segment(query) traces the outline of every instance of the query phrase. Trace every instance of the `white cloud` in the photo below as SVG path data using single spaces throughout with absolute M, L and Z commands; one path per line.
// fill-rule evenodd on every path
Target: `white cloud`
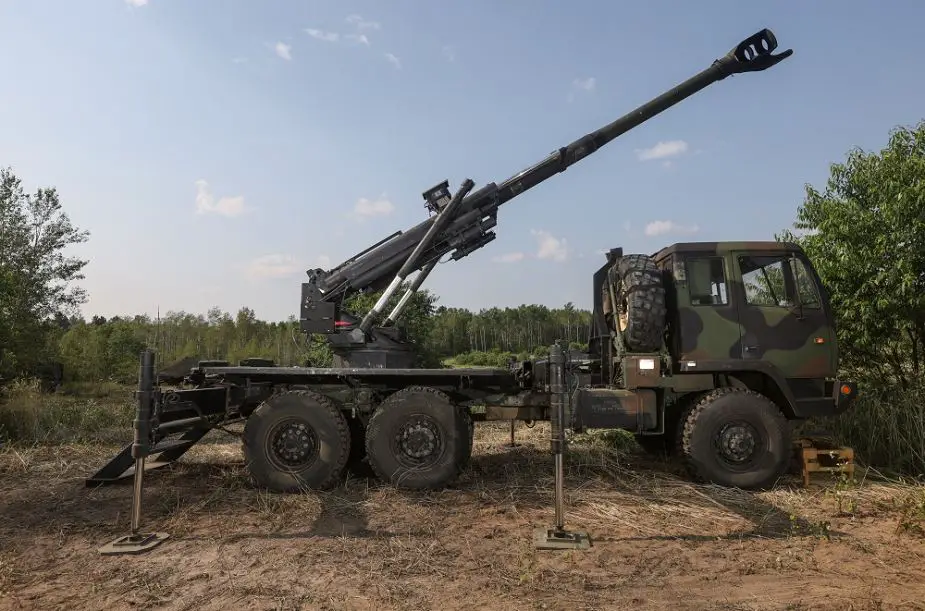
M 354 42 L 368 46 L 370 46 L 370 42 L 366 35 L 362 34 L 349 34 L 344 37 L 352 42 Z
M 505 254 L 496 256 L 492 258 L 492 261 L 502 263 L 512 263 L 521 261 L 525 259 L 526 255 L 522 252 L 513 252 Z
M 692 234 L 698 232 L 699 228 L 697 224 L 689 225 L 683 225 L 670 220 L 657 220 L 647 224 L 645 228 L 645 235 L 650 236 L 655 236 L 669 234 Z
M 312 37 L 319 40 L 327 42 L 338 42 L 339 38 L 339 34 L 335 32 L 328 32 L 317 29 L 311 28 L 306 28 L 304 31 Z
M 536 236 L 538 243 L 538 251 L 536 256 L 540 259 L 551 259 L 555 261 L 565 261 L 568 255 L 567 243 L 565 239 L 556 238 L 550 232 L 543 230 L 531 230 L 532 235 Z
M 353 25 L 360 30 L 380 30 L 381 26 L 378 22 L 365 20 L 360 15 L 352 14 L 347 17 L 345 21 Z
M 148 4 L 148 0 L 125 0 L 125 3 L 133 7 L 140 7 L 144 6 Z
M 443 46 L 441 51 L 443 55 L 447 60 L 447 61 L 451 62 L 455 61 L 456 56 L 454 49 L 450 46 Z
M 380 198 L 373 200 L 365 198 L 361 198 L 355 203 L 353 214 L 356 218 L 362 220 L 375 217 L 384 216 L 391 214 L 395 208 L 391 201 L 381 196 Z
M 298 263 L 296 259 L 291 255 L 279 254 L 269 254 L 257 258 L 250 262 L 247 267 L 247 272 L 251 277 L 258 278 L 279 278 L 289 276 L 302 271 L 302 267 Z
M 680 155 L 686 152 L 689 148 L 688 143 L 682 140 L 673 140 L 671 141 L 659 142 L 653 147 L 646 149 L 636 149 L 638 159 L 643 161 L 663 159 Z
M 577 77 L 573 82 L 573 86 L 578 89 L 586 91 L 591 91 L 595 90 L 596 86 L 596 79 L 593 77 L 588 77 L 583 79 Z
M 213 213 L 229 217 L 235 217 L 243 214 L 246 210 L 243 196 L 227 197 L 222 197 L 216 202 L 207 181 L 200 179 L 195 182 L 196 192 L 195 202 L 197 214 Z
M 288 61 L 292 60 L 291 53 L 291 45 L 288 45 L 282 42 L 277 42 L 274 47 L 275 53 L 281 58 Z
M 386 59 L 397 69 L 401 69 L 401 63 L 398 57 L 391 53 L 385 53 Z

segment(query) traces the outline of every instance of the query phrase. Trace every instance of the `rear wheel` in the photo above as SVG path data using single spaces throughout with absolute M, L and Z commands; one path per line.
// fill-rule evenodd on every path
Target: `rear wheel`
M 348 423 L 336 405 L 325 396 L 305 390 L 296 390 L 275 395 L 260 405 L 246 420 L 243 437 L 243 453 L 249 471 L 258 486 L 281 492 L 311 489 L 328 489 L 334 487 L 342 476 L 350 453 L 350 435 Z
M 401 488 L 414 489 L 438 489 L 451 483 L 462 471 L 471 453 L 470 431 L 471 421 L 469 414 L 456 406 L 444 393 L 428 387 L 414 386 L 397 391 L 383 401 L 371 418 L 366 433 L 366 447 L 369 463 L 380 479 Z
M 772 486 L 785 472 L 789 463 L 791 450 L 789 425 L 777 405 L 768 398 L 753 391 L 737 388 L 721 388 L 708 393 L 682 416 L 678 449 L 691 475 L 700 480 L 721 485 L 746 489 L 758 489 Z

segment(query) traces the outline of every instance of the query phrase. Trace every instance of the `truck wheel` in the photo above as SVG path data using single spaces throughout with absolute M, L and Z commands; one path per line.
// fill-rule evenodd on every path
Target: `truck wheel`
M 258 485 L 274 491 L 286 492 L 310 489 L 329 489 L 336 485 L 343 474 L 350 452 L 350 431 L 346 419 L 334 403 L 325 396 L 306 390 L 297 390 L 275 395 L 260 405 L 246 421 L 243 438 L 243 453 L 250 473 Z
M 667 311 L 665 293 L 661 272 L 652 258 L 645 255 L 626 255 L 617 261 L 616 268 L 621 284 L 616 292 L 616 297 L 621 302 L 615 305 L 618 328 L 628 349 L 637 352 L 656 352 L 661 348 L 666 325 L 666 317 Z
M 683 418 L 679 438 L 679 452 L 692 476 L 699 480 L 726 486 L 747 489 L 760 489 L 772 486 L 787 469 L 791 453 L 790 432 L 787 421 L 777 406 L 768 398 L 750 390 L 725 387 L 708 393 L 688 410 Z
M 460 409 L 443 393 L 432 388 L 416 386 L 399 390 L 385 399 L 371 418 L 366 433 L 366 446 L 369 463 L 379 478 L 397 487 L 409 489 L 440 489 L 455 480 L 463 469 L 469 445 L 469 414 Z

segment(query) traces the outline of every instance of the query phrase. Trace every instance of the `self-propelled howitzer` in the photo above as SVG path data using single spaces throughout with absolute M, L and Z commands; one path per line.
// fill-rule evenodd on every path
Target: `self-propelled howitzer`
M 498 184 L 492 182 L 473 192 L 474 183 L 467 178 L 451 198 L 447 180 L 423 193 L 431 217 L 405 232 L 396 232 L 330 270 L 313 269 L 307 272 L 309 280 L 302 285 L 300 319 L 302 332 L 326 334 L 337 359 L 336 366 L 367 367 L 409 367 L 414 359 L 411 348 L 392 325 L 397 320 L 408 300 L 443 256 L 450 255 L 450 260 L 459 260 L 495 239 L 498 207 L 570 167 L 621 135 L 704 88 L 733 74 L 765 70 L 791 55 L 792 49 L 772 55 L 778 44 L 772 32 L 765 29 L 744 40 L 706 69 L 612 122 L 549 154 L 545 159 Z M 375 292 L 385 290 L 374 307 L 361 320 L 340 309 L 343 299 L 359 292 Z M 374 327 L 385 305 L 408 276 L 415 272 L 419 273 L 382 325 Z
M 86 481 L 90 487 L 135 476 L 132 534 L 105 550 L 137 551 L 164 539 L 137 532 L 144 472 L 175 462 L 212 430 L 243 421 L 242 444 L 244 463 L 256 486 L 280 492 L 330 489 L 342 482 L 346 472 L 414 490 L 439 490 L 455 481 L 472 464 L 476 423 L 504 421 L 549 422 L 555 465 L 556 522 L 536 539 L 540 546 L 560 548 L 583 542 L 563 531 L 565 432 L 620 430 L 633 434 L 644 448 L 678 456 L 694 478 L 711 484 L 749 489 L 770 486 L 785 473 L 793 456 L 792 432 L 799 421 L 842 414 L 856 400 L 857 384 L 840 376 L 835 318 L 824 284 L 807 254 L 797 244 L 775 241 L 688 242 L 668 245 L 651 254 L 623 253 L 622 247 L 612 247 L 590 279 L 593 297 L 591 341 L 585 357 L 553 344 L 547 358 L 528 359 L 509 367 L 402 367 L 402 343 L 387 344 L 402 303 L 386 318 L 386 328 L 374 328 L 384 298 L 362 320 L 339 313 L 335 304 L 358 290 L 383 289 L 391 295 L 411 273 L 419 272 L 407 291 L 413 291 L 442 255 L 459 258 L 489 241 L 498 206 L 593 152 L 627 130 L 714 81 L 734 73 L 765 69 L 791 54 L 771 55 L 776 43 L 767 30 L 748 39 L 706 71 L 606 127 L 579 140 L 505 182 L 475 190 L 469 179 L 452 198 L 446 182 L 424 196 L 435 216 L 406 233 L 396 234 L 330 271 L 318 270 L 304 288 L 303 329 L 327 333 L 341 361 L 332 367 L 282 366 L 265 359 L 179 363 L 156 375 L 168 387 L 155 386 L 153 353 L 142 354 L 134 439 Z M 781 274 L 767 298 L 743 288 L 766 277 L 768 267 Z

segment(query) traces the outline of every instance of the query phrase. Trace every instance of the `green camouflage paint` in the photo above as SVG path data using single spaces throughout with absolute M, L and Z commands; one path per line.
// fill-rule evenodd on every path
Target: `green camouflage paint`
M 788 386 L 795 400 L 817 398 L 825 391 L 824 379 L 836 376 L 838 355 L 831 315 L 824 290 L 804 252 L 797 244 L 773 242 L 696 242 L 674 244 L 653 255 L 667 274 L 672 320 L 669 342 L 682 371 L 718 371 L 755 370 L 772 373 Z M 763 280 L 762 285 L 750 284 L 747 292 L 741 265 L 768 264 L 776 258 L 778 265 L 753 272 Z M 794 270 L 795 282 L 784 283 L 785 273 L 781 263 Z M 748 303 L 747 293 L 760 303 Z

